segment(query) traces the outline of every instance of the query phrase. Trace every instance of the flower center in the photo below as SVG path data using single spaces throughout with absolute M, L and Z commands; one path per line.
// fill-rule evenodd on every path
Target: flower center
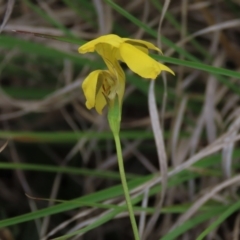
M 112 100 L 114 99 L 117 93 L 118 88 L 117 79 L 112 76 L 108 76 L 104 78 L 102 86 L 103 92 L 104 95 L 108 98 Z

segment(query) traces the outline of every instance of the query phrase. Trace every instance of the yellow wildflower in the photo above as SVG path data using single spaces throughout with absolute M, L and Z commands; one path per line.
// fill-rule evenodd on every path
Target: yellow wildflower
M 141 76 L 141 77 L 146 78 L 154 79 L 163 71 L 167 71 L 174 74 L 172 70 L 166 66 L 162 64 L 151 58 L 148 54 L 149 49 L 157 51 L 161 53 L 161 50 L 152 44 L 146 41 L 141 40 L 137 40 L 126 38 L 122 38 L 118 36 L 113 34 L 102 36 L 83 45 L 78 49 L 79 53 L 85 54 L 84 53 L 97 51 L 101 55 L 105 62 L 107 61 L 111 62 L 112 66 L 116 65 L 109 59 L 109 55 L 113 59 L 119 60 L 126 63 L 129 68 L 134 72 Z M 108 47 L 109 51 L 111 49 L 115 51 L 113 52 L 104 51 L 107 44 L 113 48 Z M 115 70 L 118 71 L 118 69 Z
M 83 82 L 82 87 L 84 94 L 86 98 L 86 107 L 89 109 L 95 107 L 96 111 L 100 114 L 102 113 L 102 109 L 104 108 L 106 104 L 111 105 L 117 96 L 118 98 L 118 102 L 121 108 L 121 106 L 125 88 L 125 75 L 117 60 L 113 58 L 112 54 L 115 50 L 108 44 L 104 44 L 99 51 L 102 51 L 106 52 L 105 56 L 106 58 L 104 59 L 109 70 L 98 70 L 91 72 Z
M 174 74 L 172 70 L 166 66 L 152 59 L 148 54 L 149 49 L 155 50 L 161 53 L 161 50 L 150 43 L 146 41 L 126 38 L 120 38 L 119 36 L 112 34 L 102 36 L 83 45 L 78 49 L 79 53 L 96 52 L 103 58 L 109 70 L 97 70 L 90 73 L 83 83 L 82 86 L 86 100 L 86 105 L 88 109 L 95 107 L 96 111 L 101 114 L 103 109 L 107 104 L 110 105 L 114 102 L 116 97 L 118 97 L 118 104 L 121 110 L 122 101 L 125 88 L 125 75 L 119 63 L 119 61 L 125 62 L 132 71 L 144 78 L 154 79 L 163 71 L 167 71 Z

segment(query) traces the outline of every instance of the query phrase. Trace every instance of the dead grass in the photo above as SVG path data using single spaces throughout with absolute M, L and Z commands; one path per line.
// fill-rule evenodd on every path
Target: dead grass
M 51 135 L 46 135 L 46 143 L 24 135 L 12 137 L 14 133 L 25 132 L 53 133 L 63 131 L 73 134 L 90 132 L 102 133 L 109 132 L 105 113 L 100 116 L 84 107 L 85 102 L 80 85 L 87 73 L 103 65 L 94 54 L 85 59 L 77 53 L 78 45 L 47 38 L 42 38 L 32 34 L 24 34 L 18 31 L 67 37 L 86 41 L 101 35 L 113 32 L 126 37 L 146 39 L 161 46 L 165 56 L 185 60 L 190 60 L 183 54 L 178 52 L 152 36 L 116 11 L 104 1 L 39 1 L 32 3 L 28 1 L 0 1 L 0 12 L 4 17 L 0 28 L 0 77 L 1 81 L 0 96 L 0 122 L 3 132 L 9 132 L 9 136 L 1 138 L 10 140 L 7 146 L 1 153 L 1 162 L 15 164 L 20 163 L 45 164 L 102 170 L 117 171 L 117 164 L 114 145 L 112 139 L 82 137 L 77 141 L 62 139 L 62 144 L 57 143 L 49 144 L 47 140 Z M 127 172 L 143 176 L 156 175 L 138 186 L 133 188 L 131 192 L 133 198 L 141 197 L 137 205 L 154 209 L 153 213 L 137 210 L 136 214 L 142 239 L 161 239 L 182 224 L 200 215 L 205 207 L 218 206 L 227 207 L 239 202 L 239 130 L 240 126 L 239 109 L 239 95 L 227 83 L 231 83 L 237 90 L 240 80 L 224 76 L 224 82 L 217 76 L 191 68 L 174 65 L 170 65 L 176 74 L 175 78 L 165 74 L 155 82 L 156 91 L 146 89 L 149 84 L 127 71 L 129 81 L 127 85 L 123 112 L 122 129 L 123 133 L 135 130 L 142 134 L 153 129 L 155 135 L 149 138 L 132 136 L 131 140 L 123 137 L 123 154 Z M 207 65 L 236 71 L 240 70 L 239 46 L 240 28 L 239 12 L 240 6 L 238 1 L 215 1 L 189 0 L 174 1 L 168 6 L 168 1 L 160 1 L 165 7 L 160 13 L 153 1 L 134 0 L 130 1 L 118 0 L 117 4 L 148 26 Z M 15 170 L 0 170 L 0 214 L 2 220 L 54 205 L 54 202 L 37 201 L 26 197 L 24 193 L 37 197 L 43 198 L 68 200 L 93 193 L 120 184 L 115 180 L 70 174 L 24 171 L 19 168 Z M 60 236 L 83 228 L 111 213 L 112 209 L 102 209 L 96 205 L 62 212 L 56 216 L 49 216 L 6 228 L 0 233 L 12 235 L 12 239 L 49 239 L 49 236 Z M 126 212 L 122 211 L 115 219 L 86 233 L 81 233 L 70 239 L 132 239 L 130 224 Z M 231 214 L 208 234 L 206 239 L 239 239 L 239 213 L 236 211 Z M 215 215 L 189 229 L 184 230 L 178 237 L 168 239 L 196 239 L 222 212 Z M 100 202 L 107 204 L 124 205 L 123 196 L 117 196 Z M 150 195 L 151 189 L 158 188 L 161 184 L 162 189 Z M 25 46 L 20 40 L 38 44 Z M 174 211 L 174 207 L 179 207 L 182 211 Z M 9 41 L 1 36 L 9 36 Z M 165 212 L 169 207 L 173 212 Z M 194 174 L 188 180 L 188 174 Z M 61 56 L 54 51 L 61 51 Z

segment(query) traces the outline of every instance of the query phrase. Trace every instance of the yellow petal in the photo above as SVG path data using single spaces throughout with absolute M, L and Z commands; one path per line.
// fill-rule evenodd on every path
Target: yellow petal
M 105 106 L 107 103 L 107 102 L 102 92 L 100 91 L 99 91 L 96 96 L 95 108 L 98 113 L 101 114 L 102 114 L 102 111 Z
M 96 51 L 97 51 L 99 55 L 101 55 L 111 73 L 116 76 L 123 79 L 124 78 L 125 80 L 125 75 L 118 61 L 117 62 L 118 58 L 119 52 L 118 48 L 112 46 L 109 44 L 103 43 L 101 44 L 97 44 L 96 47 Z
M 97 44 L 96 46 L 96 50 L 102 57 L 113 76 L 115 76 L 117 83 L 117 89 L 116 91 L 119 99 L 119 103 L 122 104 L 122 101 L 125 89 L 125 76 L 124 72 L 119 63 L 117 60 L 118 58 L 119 60 L 119 52 L 118 48 L 117 48 L 105 43 L 106 44 Z
M 166 71 L 174 75 L 175 77 L 175 74 L 170 68 L 165 65 L 158 62 L 159 66 L 161 69 L 161 71 Z
M 162 51 L 157 47 L 153 44 L 149 42 L 142 40 L 138 40 L 126 38 L 123 38 L 123 41 L 127 43 L 131 44 L 136 47 L 139 46 L 143 46 L 149 49 L 151 49 L 159 52 L 162 53 Z
M 118 48 L 121 42 L 123 42 L 122 38 L 119 37 L 119 36 L 112 34 L 108 34 L 110 35 L 105 35 L 91 41 L 85 44 L 78 48 L 79 53 L 83 53 L 82 54 L 89 52 L 94 52 L 95 50 L 95 46 L 98 44 L 103 43 L 107 43 L 113 46 Z
M 148 55 L 149 53 L 148 48 L 147 48 L 144 46 L 138 45 L 134 45 L 134 47 L 138 49 Z
M 162 70 L 167 71 L 174 73 L 169 68 L 164 65 L 159 63 L 138 49 L 131 45 L 127 43 L 122 43 L 119 48 L 121 57 L 131 70 L 139 75 L 144 78 L 147 78 L 154 79 L 159 75 Z
M 113 69 L 115 64 L 114 64 L 116 61 L 116 57 L 114 56 L 114 52 L 115 54 L 117 48 L 115 48 L 109 44 L 107 43 L 98 43 L 95 48 L 98 54 L 102 57 L 106 64 L 109 70 L 114 74 L 115 69 L 114 71 Z
M 119 89 L 117 93 L 119 101 L 119 104 L 122 105 L 124 93 L 125 91 L 125 79 L 119 79 L 119 83 L 120 81 L 119 85 Z
M 98 83 L 99 79 L 99 75 L 102 74 L 103 71 L 101 70 L 97 70 L 92 72 L 86 77 L 82 84 L 82 88 L 86 99 L 86 106 L 89 110 L 90 109 L 94 107 L 95 107 L 96 98 L 98 91 L 99 93 L 99 88 L 100 88 Z

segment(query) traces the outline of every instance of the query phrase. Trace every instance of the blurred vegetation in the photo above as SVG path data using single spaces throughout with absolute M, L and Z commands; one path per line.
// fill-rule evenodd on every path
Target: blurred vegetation
M 240 87 L 240 55 L 240 4 L 238 0 L 217 0 L 213 1 L 195 0 L 172 1 L 167 7 L 169 1 L 145 0 L 126 1 L 122 0 L 81 0 L 17 1 L 0 1 L 0 11 L 3 30 L 0 35 L 0 126 L 1 149 L 0 162 L 0 239 L 14 240 L 57 239 L 83 239 L 120 240 L 133 238 L 119 177 L 114 143 L 107 123 L 106 112 L 100 116 L 95 111 L 86 109 L 81 83 L 90 71 L 106 67 L 97 54 L 81 55 L 76 51 L 80 45 L 101 35 L 113 33 L 119 36 L 146 40 L 161 46 L 164 55 L 151 54 L 154 58 L 164 63 L 176 72 L 176 76 L 162 75 L 156 81 L 155 90 L 168 158 L 168 188 L 163 206 L 155 224 L 149 225 L 158 205 L 161 193 L 161 182 L 158 157 L 148 109 L 148 94 L 149 82 L 130 72 L 125 65 L 127 83 L 123 111 L 121 136 L 125 166 L 135 212 L 143 240 L 198 239 L 240 239 L 240 224 L 239 167 L 240 149 L 238 144 L 240 123 L 239 113 Z M 161 16 L 164 20 L 159 30 Z

